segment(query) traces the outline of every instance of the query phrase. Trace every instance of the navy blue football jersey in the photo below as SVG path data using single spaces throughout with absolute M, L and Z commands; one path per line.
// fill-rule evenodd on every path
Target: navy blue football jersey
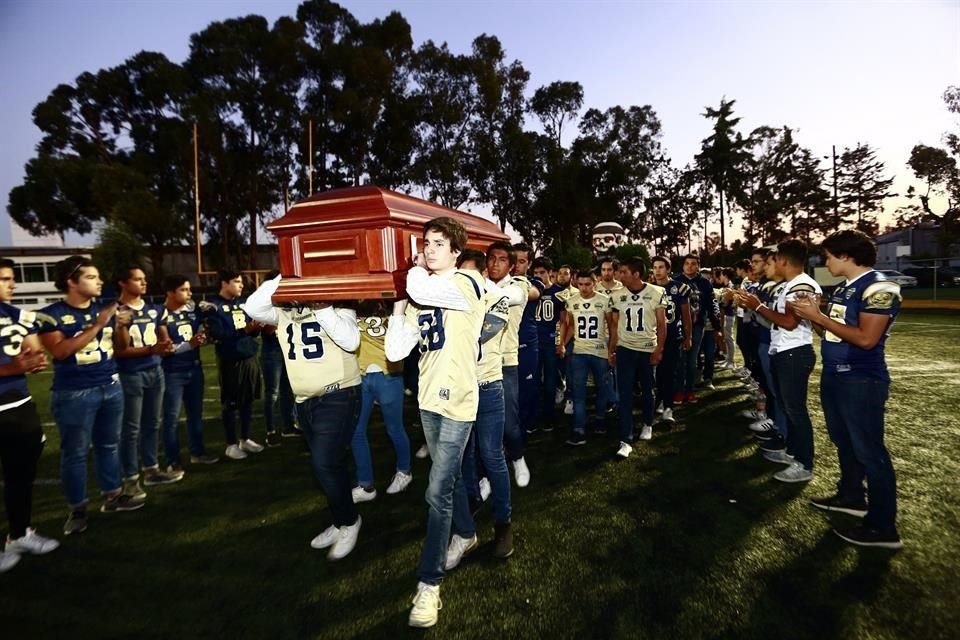
M 80 390 L 108 384 L 115 381 L 117 372 L 114 348 L 115 319 L 111 319 L 108 325 L 102 328 L 81 350 L 62 360 L 54 359 L 53 390 Z M 94 301 L 86 308 L 76 308 L 63 301 L 45 307 L 38 314 L 38 334 L 60 331 L 66 338 L 75 337 L 94 324 L 101 310 L 106 306 Z
M 666 309 L 667 331 L 668 338 L 677 340 L 683 338 L 683 320 L 681 310 L 682 304 L 690 304 L 691 290 L 689 285 L 675 278 L 670 278 L 664 287 L 666 295 L 667 305 Z
M 0 301 L 0 366 L 9 365 L 20 354 L 23 341 L 29 335 L 37 333 L 37 316 L 35 312 L 23 310 Z M 24 374 L 0 377 L 0 405 L 29 397 L 29 392 Z
M 555 343 L 558 322 L 564 305 L 555 295 L 566 288 L 555 283 L 543 291 L 537 303 L 534 317 L 537 325 L 538 335 L 540 343 L 552 345 Z
M 193 302 L 176 311 L 167 310 L 163 321 L 172 342 L 176 346 L 189 341 L 198 333 L 201 325 Z M 188 371 L 195 367 L 200 366 L 200 354 L 199 349 L 191 349 L 184 352 L 163 357 L 162 365 L 165 372 L 173 372 Z
M 140 308 L 135 308 L 128 305 L 121 305 L 121 309 L 125 308 L 130 310 L 132 314 L 131 322 L 128 328 L 130 347 L 134 348 L 151 347 L 158 343 L 160 326 L 164 323 L 166 312 L 165 306 L 144 302 Z M 159 365 L 162 357 L 158 355 L 145 355 L 131 358 L 117 358 L 118 370 L 122 373 L 134 373 L 150 369 Z

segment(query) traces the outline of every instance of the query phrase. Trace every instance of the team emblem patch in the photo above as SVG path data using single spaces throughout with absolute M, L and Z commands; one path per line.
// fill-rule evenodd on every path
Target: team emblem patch
M 590 305 L 590 303 L 584 303 L 583 306 L 584 309 L 589 309 Z
M 894 293 L 887 291 L 881 291 L 873 294 L 867 299 L 865 307 L 867 309 L 877 309 L 875 310 L 891 309 L 893 305 L 895 297 Z
M 439 391 L 439 397 L 443 400 L 449 400 L 450 398 L 450 390 L 446 388 L 441 388 Z
M 152 309 L 150 310 L 149 310 L 148 314 L 151 319 L 156 319 L 158 314 L 156 310 Z
M 230 309 L 229 305 L 222 305 L 222 310 L 225 312 L 229 312 L 230 310 Z
M 69 315 L 65 315 L 61 316 L 60 320 L 62 324 L 72 324 L 76 322 L 76 318 L 72 315 L 67 314 Z
M 639 300 L 640 296 L 636 294 L 635 294 L 633 295 L 632 296 L 632 300 L 635 301 Z

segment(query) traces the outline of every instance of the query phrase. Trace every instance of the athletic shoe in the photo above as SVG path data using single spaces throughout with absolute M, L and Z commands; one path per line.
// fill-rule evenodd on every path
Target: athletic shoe
M 675 392 L 673 396 L 673 402 L 674 406 L 680 405 L 684 402 L 686 398 L 686 394 L 682 392 Z
M 652 427 L 649 425 L 643 425 L 640 431 L 639 439 L 648 441 L 652 439 Z
M 183 479 L 185 475 L 185 471 L 180 464 L 175 464 L 171 465 L 168 465 L 165 472 L 168 476 L 176 477 L 178 481 Z
M 661 418 L 661 422 L 668 422 L 672 423 L 676 421 L 673 415 L 673 408 L 668 408 L 663 411 Z
M 813 477 L 812 471 L 805 468 L 801 463 L 794 461 L 785 469 L 774 474 L 774 479 L 787 483 L 797 483 L 810 481 Z
M 498 559 L 505 559 L 509 557 L 513 554 L 513 540 L 511 524 L 507 523 L 504 524 L 495 524 L 494 549 L 493 556 Z
M 665 411 L 664 406 L 662 400 L 657 406 L 655 410 L 657 414 L 661 414 Z
M 566 445 L 573 446 L 581 446 L 585 444 L 587 440 L 583 432 L 573 431 L 570 436 L 565 442 Z
M 771 462 L 788 465 L 792 464 L 794 462 L 795 458 L 784 450 L 778 450 L 780 451 L 762 452 L 763 458 Z
M 901 549 L 903 544 L 896 530 L 887 531 L 885 532 L 863 526 L 848 528 L 834 529 L 835 534 L 844 540 L 858 546 L 871 547 L 877 547 L 891 549 Z
M 323 549 L 332 546 L 337 541 L 339 534 L 339 529 L 332 525 L 311 540 L 310 545 L 313 549 Z
M 408 397 L 412 397 L 413 394 L 411 389 L 407 388 L 405 388 L 404 391 L 404 396 Z
M 424 459 L 429 457 L 429 450 L 426 443 L 419 448 L 415 454 L 415 457 L 419 459 Z
M 8 553 L 16 553 L 20 554 L 27 553 L 35 555 L 42 555 L 53 551 L 60 546 L 59 541 L 41 536 L 32 528 L 27 528 L 25 535 L 14 540 L 7 536 L 4 551 Z
M 386 490 L 386 494 L 396 494 L 401 492 L 407 488 L 413 478 L 412 473 L 407 472 L 397 471 L 394 476 L 390 484 Z
M 758 447 L 761 451 L 768 452 L 774 452 L 784 450 L 786 449 L 786 444 L 784 439 L 779 432 L 774 431 L 767 434 L 755 434 L 755 438 L 761 442 L 758 443 Z
M 173 475 L 169 475 L 156 468 L 144 469 L 144 480 L 143 482 L 145 486 L 152 486 L 164 484 L 170 484 L 178 482 L 184 478 L 182 474 L 178 476 Z
M 0 552 L 0 573 L 6 572 L 15 566 L 20 560 L 19 554 L 15 553 Z
M 518 487 L 522 488 L 528 486 L 530 482 L 530 472 L 524 458 L 522 457 L 510 463 L 513 465 L 515 480 Z
M 546 423 L 548 424 L 544 424 L 539 428 L 545 433 L 549 433 L 554 431 L 554 427 L 552 424 Z
M 239 445 L 235 444 L 231 444 L 226 447 L 225 454 L 226 457 L 235 460 L 241 460 L 247 458 L 247 453 Z
M 286 429 L 281 431 L 281 438 L 298 438 L 303 436 L 303 431 L 299 427 L 295 426 L 290 429 Z
M 101 506 L 100 511 L 104 513 L 110 513 L 132 511 L 142 508 L 145 504 L 144 500 L 138 500 L 126 494 L 122 493 L 107 499 Z
M 241 441 L 240 446 L 245 452 L 252 453 L 259 453 L 264 451 L 264 447 L 251 439 L 248 438 Z
M 812 498 L 810 501 L 811 506 L 826 511 L 838 512 L 862 518 L 867 515 L 868 509 L 866 502 L 862 498 L 858 500 L 845 498 L 838 494 L 833 496 L 818 498 Z
M 605 421 L 601 419 L 600 421 L 594 423 L 591 429 L 593 434 L 598 435 L 606 435 L 608 430 Z
M 209 465 L 216 464 L 220 458 L 206 454 L 203 454 L 198 456 L 191 455 L 190 460 L 191 464 L 198 464 Z
M 632 447 L 630 444 L 621 441 L 618 449 L 615 456 L 625 459 L 629 457 L 632 452 Z
M 273 431 L 266 434 L 266 445 L 269 447 L 273 447 L 280 446 L 282 439 L 282 437 L 280 433 L 276 431 Z
M 139 475 L 122 480 L 122 493 L 129 496 L 134 499 L 142 501 L 146 499 L 147 494 L 140 484 Z
M 438 612 L 442 607 L 442 603 L 440 599 L 440 585 L 430 585 L 420 582 L 417 587 L 417 592 L 413 600 L 413 605 L 408 618 L 408 625 L 412 627 L 421 628 L 426 628 L 434 626 L 437 622 L 438 618 Z
M 687 392 L 685 398 L 686 402 L 691 403 L 697 403 L 698 401 L 697 397 L 695 393 L 695 392 L 690 391 L 692 392 Z
M 356 522 L 352 525 L 342 527 L 338 528 L 338 536 L 334 544 L 327 555 L 328 560 L 333 561 L 339 560 L 347 556 L 355 548 L 362 522 L 362 518 L 358 515 Z
M 713 380 L 706 380 L 702 382 L 702 387 L 707 390 L 715 390 L 716 388 L 712 381 Z
M 531 435 L 535 434 L 538 430 L 537 427 L 532 427 L 525 430 L 526 434 Z
M 734 369 L 734 373 L 739 377 L 746 378 L 752 375 L 749 369 L 745 367 Z
M 574 405 L 572 400 L 565 400 L 564 413 L 566 415 L 573 415 L 574 411 Z
M 479 487 L 480 497 L 481 504 L 488 499 L 492 492 L 492 488 L 488 478 L 485 477 L 480 479 L 478 483 Z
M 775 429 L 775 424 L 772 419 L 765 417 L 757 420 L 749 425 L 750 430 L 756 433 L 764 433 L 772 431 Z
M 563 388 L 557 388 L 555 393 L 554 404 L 557 405 L 563 403 L 565 393 Z
M 85 508 L 72 510 L 64 525 L 64 535 L 68 536 L 77 533 L 83 533 L 87 528 L 87 516 Z
M 747 409 L 740 412 L 739 415 L 754 421 L 763 420 L 767 418 L 765 412 L 761 412 L 755 409 Z
M 478 538 L 476 534 L 469 538 L 464 538 L 454 533 L 449 544 L 444 567 L 446 571 L 450 571 L 458 566 L 463 558 L 478 546 Z
M 377 495 L 377 492 L 375 488 L 365 488 L 358 485 L 352 489 L 352 498 L 354 503 L 359 503 L 371 501 L 375 499 Z

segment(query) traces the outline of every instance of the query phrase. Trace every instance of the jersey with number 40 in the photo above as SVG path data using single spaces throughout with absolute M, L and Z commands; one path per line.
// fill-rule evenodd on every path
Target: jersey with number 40
M 297 402 L 361 384 L 361 373 L 356 353 L 343 350 L 328 336 L 316 318 L 313 310 L 306 308 L 278 308 L 279 321 L 276 334 L 284 355 L 284 361 L 289 380 Z

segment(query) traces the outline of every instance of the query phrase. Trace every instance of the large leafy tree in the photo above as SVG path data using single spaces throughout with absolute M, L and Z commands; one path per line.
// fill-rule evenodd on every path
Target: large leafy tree
M 876 157 L 876 151 L 867 144 L 858 144 L 853 148 L 845 148 L 840 156 L 837 168 L 837 187 L 839 208 L 845 218 L 852 220 L 855 228 L 873 236 L 879 231 L 875 216 L 882 210 L 883 200 L 896 195 L 889 191 L 894 179 L 885 177 L 885 164 Z

